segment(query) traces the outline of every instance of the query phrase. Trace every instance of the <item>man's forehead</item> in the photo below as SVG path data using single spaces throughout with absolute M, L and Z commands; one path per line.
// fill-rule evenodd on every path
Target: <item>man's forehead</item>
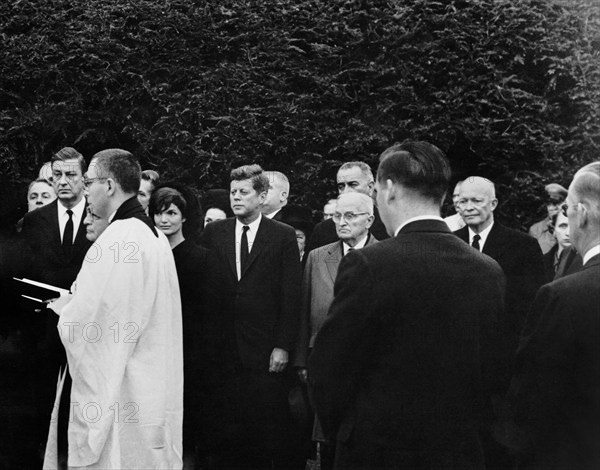
M 347 200 L 343 201 L 339 201 L 335 209 L 339 212 L 358 212 L 362 210 L 361 206 L 361 202 L 357 200 Z
M 51 188 L 51 186 L 46 183 L 42 182 L 35 182 L 31 187 L 29 191 L 30 194 L 34 192 L 38 192 L 42 193 L 45 192 L 49 192 Z
M 64 171 L 62 172 L 71 171 L 80 171 L 80 165 L 78 159 L 70 159 L 65 161 L 59 160 L 54 161 L 51 166 L 53 171 L 57 170 L 58 171 Z
M 337 178 L 338 182 L 354 180 L 359 181 L 368 179 L 367 177 L 358 166 L 345 169 L 339 170 L 337 174 Z
M 242 180 L 232 180 L 230 184 L 231 189 L 236 188 L 244 188 L 244 187 L 248 188 L 253 189 L 252 181 L 249 179 L 246 179 Z

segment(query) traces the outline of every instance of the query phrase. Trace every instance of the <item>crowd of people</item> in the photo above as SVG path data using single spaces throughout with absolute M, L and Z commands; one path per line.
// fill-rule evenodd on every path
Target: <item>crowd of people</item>
M 208 190 L 201 202 L 190 188 L 162 180 L 156 170 L 142 170 L 135 156 L 123 149 L 106 149 L 87 159 L 71 146 L 57 152 L 27 189 L 28 212 L 18 224 L 10 250 L 2 250 L 2 282 L 12 314 L 2 334 L 20 333 L 35 403 L 35 420 L 22 438 L 33 441 L 39 453 L 35 468 L 158 469 L 395 469 L 593 469 L 600 465 L 600 161 L 579 169 L 568 189 L 554 182 L 546 186 L 548 215 L 526 234 L 502 225 L 493 218 L 498 201 L 493 181 L 474 175 L 457 182 L 451 195 L 455 213 L 443 219 L 440 213 L 453 176 L 442 150 L 427 142 L 407 141 L 383 151 L 375 176 L 366 162 L 345 162 L 336 173 L 338 198 L 324 201 L 321 221 L 314 225 L 310 209 L 288 203 L 291 183 L 284 173 L 246 164 L 231 171 L 229 188 Z M 12 279 L 36 280 L 45 287 Z

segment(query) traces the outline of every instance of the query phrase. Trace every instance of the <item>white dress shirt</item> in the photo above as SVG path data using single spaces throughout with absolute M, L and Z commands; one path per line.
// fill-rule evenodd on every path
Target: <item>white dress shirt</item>
M 236 264 L 237 277 L 239 281 L 241 278 L 241 241 L 243 230 L 244 223 L 241 223 L 236 217 L 235 236 Z M 248 253 L 251 253 L 252 248 L 256 235 L 258 229 L 262 218 L 262 216 L 259 212 L 259 215 L 257 219 L 248 225 L 249 229 L 247 232 L 248 246 Z
M 73 243 L 76 237 L 78 229 L 80 225 L 83 215 L 85 208 L 86 200 L 83 196 L 79 203 L 70 210 L 74 213 L 72 214 L 73 228 L 73 239 L 71 242 Z M 57 206 L 58 212 L 57 211 L 58 218 L 61 243 L 62 241 L 66 225 L 69 219 L 69 215 L 67 213 L 67 208 L 58 200 Z
M 350 249 L 357 250 L 363 248 L 366 244 L 368 240 L 369 236 L 369 233 L 367 232 L 363 239 L 358 242 L 354 247 L 350 247 L 346 242 L 342 242 L 343 250 L 343 256 L 347 255 L 350 250 Z
M 593 257 L 599 254 L 600 254 L 600 244 L 593 246 L 592 248 L 587 251 L 583 257 L 583 265 L 584 265 Z
M 478 234 L 480 237 L 479 243 L 480 247 L 480 252 L 482 252 L 484 246 L 490 232 L 493 226 L 493 220 L 492 223 L 485 229 Z M 469 226 L 468 230 L 469 234 L 469 245 L 472 245 L 474 236 L 477 235 Z
M 424 215 L 420 216 L 416 216 L 409 219 L 399 226 L 396 230 L 394 236 L 397 236 L 400 231 L 407 225 L 415 221 L 428 220 L 445 221 L 440 216 L 430 215 Z
M 268 214 L 264 214 L 265 216 L 266 217 L 270 219 L 274 219 L 273 218 L 277 213 L 281 211 L 281 208 L 276 210 L 275 211 Z

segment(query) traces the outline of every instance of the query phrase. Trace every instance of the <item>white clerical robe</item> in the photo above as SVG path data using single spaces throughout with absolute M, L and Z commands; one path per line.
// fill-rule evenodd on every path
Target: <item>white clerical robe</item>
M 67 354 L 69 371 L 72 379 L 70 419 L 68 429 L 68 466 L 101 469 L 182 469 L 183 361 L 181 304 L 177 277 L 172 251 L 166 238 L 159 230 L 157 238 L 147 225 L 135 218 L 113 221 L 90 248 L 76 280 L 76 289 L 68 303 L 59 308 L 58 329 Z

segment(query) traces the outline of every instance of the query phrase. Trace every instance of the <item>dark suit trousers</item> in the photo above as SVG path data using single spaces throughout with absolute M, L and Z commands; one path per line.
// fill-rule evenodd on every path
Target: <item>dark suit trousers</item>
M 216 398 L 221 411 L 219 421 L 211 426 L 217 449 L 211 451 L 218 454 L 218 468 L 242 468 L 246 469 L 281 468 L 291 468 L 290 438 L 291 418 L 287 401 L 288 391 L 287 375 L 240 368 L 223 379 L 223 384 Z

